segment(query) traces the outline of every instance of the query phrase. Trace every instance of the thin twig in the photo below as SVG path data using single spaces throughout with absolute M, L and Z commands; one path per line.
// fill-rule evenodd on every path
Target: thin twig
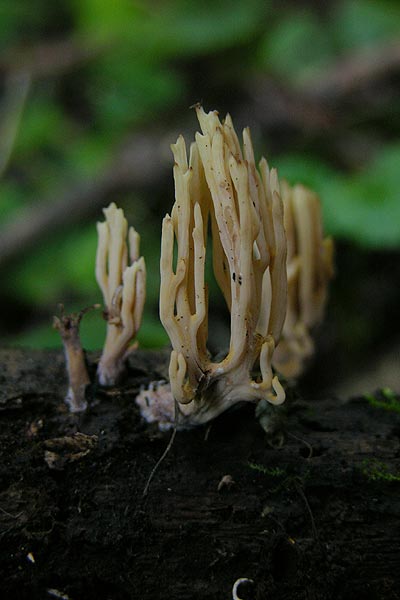
M 8 512 L 2 508 L 0 506 L 0 511 L 7 516 L 11 518 L 16 519 L 20 517 L 23 513 L 23 511 L 20 512 L 16 515 L 14 515 Z
M 138 188 L 153 185 L 162 180 L 169 164 L 166 141 L 164 147 L 156 134 L 142 134 L 137 132 L 135 136 L 122 145 L 113 162 L 105 167 L 102 174 L 97 174 L 91 179 L 78 183 L 56 198 L 52 197 L 32 204 L 20 211 L 13 221 L 6 223 L 0 232 L 0 267 L 23 252 L 25 256 L 29 248 L 39 242 L 43 242 L 49 232 L 54 233 L 59 229 L 83 220 L 101 208 L 107 195 L 119 188 L 127 186 Z
M 174 429 L 168 444 L 166 448 L 161 456 L 153 468 L 148 478 L 141 497 L 145 497 L 147 495 L 150 484 L 156 472 L 163 461 L 171 449 L 174 442 L 177 431 L 179 408 L 177 403 L 175 399 L 175 416 Z
M 314 539 L 318 540 L 318 533 L 315 525 L 315 521 L 313 515 L 310 505 L 303 489 L 301 485 L 298 481 L 295 481 L 295 487 L 299 494 L 302 498 L 304 502 L 310 517 L 313 535 Z
M 320 76 L 314 78 L 304 87 L 308 94 L 317 99 L 336 100 L 356 91 L 364 86 L 375 82 L 383 77 L 400 70 L 400 44 L 398 40 L 391 40 L 390 42 L 380 46 L 370 46 L 342 58 L 323 72 Z
M 287 435 L 300 442 L 304 444 L 309 450 L 309 455 L 307 458 L 307 459 L 311 459 L 313 455 L 313 449 L 311 445 L 305 440 L 293 434 L 294 433 L 287 432 Z
M 109 49 L 111 43 L 96 44 L 96 45 L 78 41 L 74 39 L 69 38 L 49 41 L 30 46 L 25 46 L 13 47 L 3 52 L 0 58 L 0 70 L 10 73 L 15 73 L 28 72 L 34 79 L 60 75 L 67 71 L 75 69 L 83 63 L 96 58 Z

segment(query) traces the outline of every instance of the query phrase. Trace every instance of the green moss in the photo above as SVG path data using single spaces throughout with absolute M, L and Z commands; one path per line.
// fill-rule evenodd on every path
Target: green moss
M 263 465 L 255 463 L 249 462 L 248 465 L 251 469 L 272 477 L 280 477 L 286 474 L 285 470 L 282 469 L 278 467 L 266 467 Z
M 365 459 L 362 463 L 361 470 L 363 474 L 369 481 L 373 481 L 400 482 L 400 475 L 397 475 L 390 472 L 388 465 L 386 463 L 379 461 L 375 459 Z
M 377 398 L 376 395 L 369 394 L 365 394 L 364 397 L 371 406 L 382 409 L 387 411 L 392 412 L 400 413 L 400 400 L 393 391 L 389 388 L 383 388 L 380 392 L 381 398 Z

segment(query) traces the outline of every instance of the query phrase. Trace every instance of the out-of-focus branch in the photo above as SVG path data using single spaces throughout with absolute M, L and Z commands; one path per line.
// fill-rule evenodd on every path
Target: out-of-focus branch
M 369 47 L 343 57 L 334 64 L 302 85 L 294 86 L 270 76 L 259 78 L 252 82 L 249 87 L 254 106 L 250 104 L 244 108 L 246 122 L 253 120 L 268 128 L 288 125 L 311 134 L 321 132 L 336 130 L 340 112 L 340 103 L 351 94 L 355 94 L 367 85 L 373 85 L 378 81 L 400 70 L 400 41 L 394 40 L 382 46 Z
M 277 129 L 293 128 L 298 131 L 317 136 L 329 134 L 333 139 L 332 148 L 337 144 L 338 122 L 341 118 L 340 103 L 350 92 L 355 93 L 361 87 L 400 69 L 400 42 L 396 41 L 379 48 L 370 48 L 344 58 L 331 68 L 301 88 L 295 89 L 270 77 L 245 83 L 249 95 L 248 100 L 236 113 L 238 122 L 249 123 L 256 131 L 259 124 L 272 140 Z M 72 186 L 57 200 L 51 199 L 37 202 L 20 213 L 13 222 L 5 225 L 0 233 L 0 266 L 27 251 L 49 232 L 53 232 L 66 225 L 70 225 L 93 213 L 103 205 L 106 196 L 122 186 L 131 186 L 136 188 L 157 186 L 167 175 L 170 162 L 169 153 L 169 143 L 177 137 L 176 131 L 166 129 L 155 133 L 136 133 L 120 150 L 113 161 L 101 174 Z M 57 75 L 97 56 L 106 47 L 86 48 L 69 39 L 54 43 L 44 44 L 36 48 L 5 55 L 0 59 L 0 70 L 18 73 L 29 72 L 31 77 L 44 77 Z M 346 144 L 340 138 L 341 160 L 345 160 L 343 146 L 350 150 L 354 145 L 351 132 L 346 132 Z M 351 167 L 355 161 L 350 155 L 347 161 Z M 364 140 L 355 139 L 357 149 Z
M 8 73 L 29 73 L 32 78 L 38 78 L 59 75 L 97 57 L 100 54 L 108 49 L 109 45 L 105 44 L 91 45 L 83 43 L 73 39 L 65 39 L 43 43 L 29 47 L 18 47 L 4 52 L 0 58 L 0 71 Z
M 316 133 L 331 129 L 335 120 L 335 116 L 320 100 L 316 100 L 303 91 L 294 89 L 286 83 L 280 82 L 270 77 L 257 78 L 249 87 L 252 101 L 244 107 L 242 119 L 250 122 L 254 127 L 257 123 L 268 130 L 285 129 L 289 128 L 312 133 Z
M 400 70 L 400 43 L 397 39 L 379 47 L 369 47 L 348 56 L 344 57 L 318 77 L 308 84 L 305 89 L 308 95 L 316 99 L 325 100 L 337 100 L 356 91 L 367 84 L 373 83 L 382 78 Z
M 53 198 L 35 203 L 27 207 L 10 223 L 5 223 L 0 232 L 0 267 L 29 249 L 47 235 L 56 231 L 62 227 L 71 225 L 92 214 L 103 205 L 105 197 L 113 191 L 124 186 L 133 186 L 137 188 L 153 186 L 165 176 L 169 165 L 168 150 L 168 140 L 154 133 L 141 134 L 137 133 L 133 139 L 128 141 L 120 150 L 110 165 L 104 169 L 103 173 L 88 179 L 73 186 L 68 190 L 57 200 Z

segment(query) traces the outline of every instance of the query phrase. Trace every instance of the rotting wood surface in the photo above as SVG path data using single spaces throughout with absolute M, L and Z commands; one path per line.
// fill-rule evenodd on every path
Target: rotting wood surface
M 253 580 L 238 587 L 238 594 L 243 600 L 344 599 L 390 600 L 400 598 L 400 480 L 400 414 L 386 406 L 382 397 L 374 407 L 363 397 L 343 403 L 325 397 L 311 403 L 291 391 L 284 410 L 277 415 L 275 434 L 268 440 L 256 421 L 251 406 L 223 415 L 209 427 L 178 433 L 171 449 L 153 477 L 146 498 L 142 494 L 152 469 L 166 447 L 171 436 L 143 423 L 133 399 L 141 384 L 164 376 L 166 354 L 140 351 L 131 359 L 129 376 L 121 387 L 107 391 L 93 389 L 91 405 L 86 415 L 69 415 L 62 400 L 67 386 L 62 352 L 2 350 L 0 354 L 1 481 L 0 498 L 0 568 L 2 597 L 24 599 L 67 598 L 71 600 L 118 599 L 230 600 L 234 584 L 240 577 Z M 283 441 L 281 448 L 270 444 Z

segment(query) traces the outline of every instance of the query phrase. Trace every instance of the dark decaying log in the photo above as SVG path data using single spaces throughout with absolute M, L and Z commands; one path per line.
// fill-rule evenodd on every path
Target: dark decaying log
M 68 598 L 72 600 L 167 599 L 230 600 L 235 582 L 242 577 L 253 580 L 237 586 L 237 596 L 243 599 L 358 599 L 379 600 L 399 598 L 400 568 L 400 418 L 398 401 L 379 396 L 341 401 L 323 398 L 311 404 L 291 391 L 284 411 L 276 415 L 274 431 L 268 438 L 256 421 L 249 406 L 221 416 L 211 427 L 177 433 L 173 446 L 154 475 L 145 498 L 142 494 L 152 469 L 168 443 L 171 433 L 160 433 L 142 422 L 133 399 L 141 384 L 162 377 L 165 370 L 165 353 L 139 352 L 131 358 L 129 375 L 123 386 L 106 391 L 89 388 L 90 408 L 85 415 L 70 415 L 63 404 L 66 384 L 62 352 L 2 350 L 0 354 L 1 481 L 0 500 L 0 579 L 3 599 Z M 91 356 L 91 373 L 96 369 Z

